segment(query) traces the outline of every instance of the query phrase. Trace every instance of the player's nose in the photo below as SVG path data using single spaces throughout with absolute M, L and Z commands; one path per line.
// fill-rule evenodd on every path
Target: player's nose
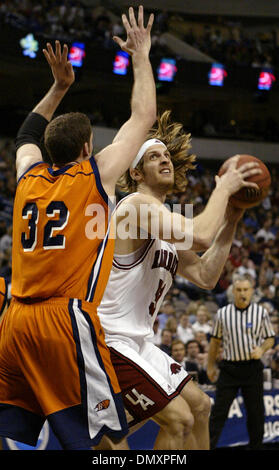
M 169 163 L 169 159 L 168 156 L 163 153 L 160 155 L 160 162 L 164 164 L 167 163 Z

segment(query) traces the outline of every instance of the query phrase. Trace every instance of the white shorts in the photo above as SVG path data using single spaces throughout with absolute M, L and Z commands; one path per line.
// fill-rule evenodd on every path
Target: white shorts
M 112 361 L 121 388 L 123 401 L 125 406 L 134 419 L 133 424 L 149 418 L 164 408 L 173 398 L 177 396 L 188 381 L 192 378 L 181 365 L 174 360 L 159 348 L 149 341 L 144 341 L 141 345 L 129 339 L 121 341 L 108 341 Z

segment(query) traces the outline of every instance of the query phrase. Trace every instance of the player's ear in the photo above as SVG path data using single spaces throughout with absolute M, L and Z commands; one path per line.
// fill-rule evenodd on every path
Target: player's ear
M 89 149 L 89 144 L 90 143 L 86 142 L 83 144 L 82 153 L 83 157 L 85 158 L 91 155 L 90 148 Z
M 135 168 L 130 168 L 130 170 L 129 170 L 131 178 L 136 181 L 139 182 L 143 180 L 143 175 L 141 171 Z

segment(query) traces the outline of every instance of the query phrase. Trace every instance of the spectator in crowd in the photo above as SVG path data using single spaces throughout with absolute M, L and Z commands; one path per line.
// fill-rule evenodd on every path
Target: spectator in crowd
M 257 231 L 255 237 L 257 238 L 255 239 L 263 238 L 265 242 L 267 242 L 271 239 L 275 239 L 275 235 L 272 231 L 271 229 L 272 227 L 272 220 L 271 218 L 267 218 L 264 223 L 262 228 L 261 228 Z
M 175 309 L 173 304 L 171 300 L 165 300 L 162 305 L 158 313 L 159 325 L 161 329 L 165 328 L 167 320 L 172 316 L 175 315 Z
M 192 326 L 189 320 L 189 315 L 185 314 L 187 313 L 182 313 L 179 318 L 179 322 L 177 328 L 177 338 L 183 342 L 185 345 L 189 340 L 194 339 L 194 336 Z
M 173 341 L 171 345 L 171 357 L 182 366 L 186 369 L 185 364 L 185 356 L 186 352 L 185 345 L 181 340 L 177 339 Z
M 169 355 L 171 355 L 172 334 L 172 331 L 168 329 L 164 328 L 161 333 L 161 342 L 159 346 L 161 350 L 162 350 Z
M 255 266 L 252 260 L 249 259 L 248 256 L 246 256 L 242 258 L 241 265 L 237 267 L 237 272 L 241 275 L 249 274 L 255 279 L 257 275 L 256 272 Z
M 240 249 L 239 247 L 233 244 L 231 250 L 229 257 L 229 259 L 231 263 L 234 268 L 239 268 L 237 267 L 241 266 L 242 260 L 241 256 Z
M 209 384 L 207 385 L 211 384 L 211 382 L 208 377 L 207 374 L 206 369 L 207 371 L 207 362 L 208 356 L 207 352 L 203 352 L 205 353 L 199 353 L 197 356 L 198 376 L 198 382 L 202 385 Z
M 197 301 L 192 301 L 187 305 L 186 312 L 187 316 L 188 315 L 191 326 L 196 320 L 196 315 L 199 304 Z
M 207 359 L 207 353 L 204 352 L 203 348 L 199 342 L 195 338 L 194 340 L 187 341 L 185 351 L 186 349 L 185 366 L 186 369 L 201 385 L 206 384 L 210 384 L 209 380 L 206 373 Z
M 181 359 L 182 355 L 182 351 L 184 355 L 183 360 L 183 366 L 186 370 L 193 378 L 196 382 L 198 382 L 198 378 L 199 370 L 198 365 L 197 356 L 199 352 L 199 348 L 195 341 L 196 340 L 189 340 L 184 347 L 184 351 L 181 344 L 175 346 L 174 348 L 174 352 L 176 359 L 175 360 Z M 189 348 L 189 355 L 187 358 L 187 351 Z
M 203 353 L 204 352 L 207 352 L 209 347 L 209 340 L 210 334 L 208 334 L 201 330 L 197 330 L 194 334 L 194 339 L 199 343 L 202 348 Z
M 197 356 L 197 362 L 194 362 L 191 366 L 191 374 L 195 380 L 197 380 L 200 385 L 211 384 L 209 380 L 206 373 L 207 359 L 207 353 L 199 353 Z M 182 341 L 177 339 L 172 342 L 171 347 L 171 357 L 189 372 L 186 357 L 185 358 L 186 350 L 185 345 Z
M 6 252 L 5 251 L 10 248 L 11 248 L 12 244 L 12 225 L 11 225 L 6 228 L 4 235 L 3 234 L 0 238 L 0 251 Z
M 269 285 L 272 283 L 274 274 L 274 266 L 271 260 L 263 259 L 259 269 L 259 280 L 260 280 L 267 285 Z
M 176 339 L 177 335 L 177 325 L 178 323 L 176 317 L 173 315 L 169 317 L 166 323 L 165 328 L 171 331 L 172 333 L 172 340 Z
M 197 310 L 196 317 L 196 321 L 193 323 L 192 328 L 194 332 L 201 331 L 207 334 L 210 334 L 212 330 L 212 327 L 209 322 L 210 318 L 210 314 L 208 310 L 205 305 L 201 304 L 198 308 Z
M 192 370 L 191 367 L 193 367 L 193 363 L 197 365 L 198 361 L 197 357 L 199 353 L 203 353 L 203 349 L 199 342 L 197 340 L 193 339 L 188 341 L 185 346 L 186 348 L 186 369 L 187 371 Z

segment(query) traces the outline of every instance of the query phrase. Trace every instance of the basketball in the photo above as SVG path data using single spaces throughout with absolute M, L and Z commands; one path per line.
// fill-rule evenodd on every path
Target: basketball
M 256 183 L 259 187 L 259 191 L 256 188 L 244 187 L 230 197 L 230 201 L 234 207 L 245 209 L 253 207 L 258 205 L 267 196 L 271 182 L 271 176 L 269 170 L 265 164 L 259 159 L 253 156 L 249 155 L 240 155 L 240 158 L 237 164 L 237 168 L 245 163 L 250 162 L 257 162 L 262 172 L 261 174 L 254 175 L 246 179 L 247 181 Z M 218 176 L 222 176 L 226 172 L 231 160 L 233 156 L 225 161 L 219 170 Z

